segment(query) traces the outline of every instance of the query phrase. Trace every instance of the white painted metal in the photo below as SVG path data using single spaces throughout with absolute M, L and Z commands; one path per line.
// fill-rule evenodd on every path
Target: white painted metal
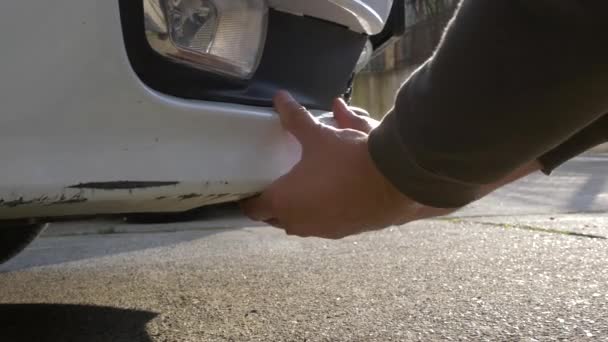
M 342 24 L 354 31 L 371 35 L 379 33 L 383 28 L 389 15 L 394 0 L 293 0 L 269 0 L 269 5 L 276 9 L 300 15 L 307 15 L 318 18 Z
M 181 211 L 207 204 L 238 199 L 258 191 L 288 170 L 299 159 L 299 144 L 281 128 L 273 110 L 231 104 L 184 100 L 158 93 L 146 87 L 132 71 L 125 51 L 117 1 L 81 0 L 56 0 L 51 2 L 9 1 L 0 3 L 0 40 L 2 44 L 0 61 L 0 219 L 15 219 L 32 217 L 139 212 Z M 179 185 L 126 190 L 74 189 L 69 186 L 90 182 L 115 182 L 120 181 L 149 181 L 179 182 Z

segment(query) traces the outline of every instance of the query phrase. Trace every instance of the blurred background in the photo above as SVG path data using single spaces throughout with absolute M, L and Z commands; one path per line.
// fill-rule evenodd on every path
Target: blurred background
M 373 118 L 381 119 L 392 107 L 396 91 L 409 75 L 431 55 L 441 38 L 444 29 L 451 17 L 458 3 L 458 0 L 405 0 L 405 6 L 406 30 L 404 35 L 386 48 L 383 52 L 374 58 L 363 71 L 358 74 L 355 80 L 353 92 L 352 105 L 367 109 Z

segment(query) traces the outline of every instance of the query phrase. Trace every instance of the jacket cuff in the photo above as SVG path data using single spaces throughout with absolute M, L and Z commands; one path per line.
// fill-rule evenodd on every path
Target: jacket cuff
M 605 115 L 555 148 L 538 158 L 539 161 L 543 167 L 542 172 L 549 175 L 557 168 L 566 162 L 592 148 L 608 141 L 608 114 Z
M 381 125 L 370 133 L 368 147 L 372 159 L 379 170 L 398 190 L 411 199 L 421 204 L 432 207 L 449 209 L 454 208 L 460 208 L 478 199 L 477 195 L 481 186 L 477 184 L 469 184 L 445 177 L 426 169 L 416 161 L 416 156 L 400 139 L 398 129 L 397 116 L 391 113 L 386 116 Z

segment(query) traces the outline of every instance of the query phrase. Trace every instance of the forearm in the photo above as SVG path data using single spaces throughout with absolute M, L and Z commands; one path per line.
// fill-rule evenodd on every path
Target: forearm
M 542 165 L 542 171 L 546 174 L 550 174 L 551 172 L 562 164 L 574 157 L 598 145 L 608 142 L 608 114 L 604 114 L 604 116 L 585 128 L 557 147 L 541 156 L 539 159 Z
M 496 190 L 504 186 L 527 176 L 542 169 L 543 167 L 540 162 L 535 160 L 526 164 L 523 166 L 518 168 L 500 180 L 480 187 L 479 193 L 477 195 L 478 198 L 483 198 Z M 416 215 L 416 220 L 435 217 L 445 216 L 453 213 L 463 208 L 454 208 L 450 209 L 436 208 L 422 205 L 420 206 Z
M 605 115 L 558 146 L 545 154 L 538 159 L 528 163 L 518 168 L 500 180 L 480 187 L 479 192 L 476 197 L 481 198 L 510 183 L 525 177 L 535 172 L 540 171 L 549 174 L 556 168 L 568 160 L 584 152 L 589 149 L 608 141 L 608 114 Z M 418 210 L 417 219 L 449 215 L 461 209 L 443 209 L 426 206 L 420 206 Z
M 608 25 L 604 17 L 608 3 L 603 1 L 547 0 L 526 1 L 502 0 L 465 0 L 434 56 L 406 82 L 399 94 L 394 110 L 370 136 L 370 151 L 379 169 L 402 192 L 416 201 L 430 206 L 447 208 L 462 206 L 480 198 L 488 188 L 485 184 L 498 184 L 527 161 L 537 159 L 586 127 L 608 110 L 608 44 L 603 44 Z

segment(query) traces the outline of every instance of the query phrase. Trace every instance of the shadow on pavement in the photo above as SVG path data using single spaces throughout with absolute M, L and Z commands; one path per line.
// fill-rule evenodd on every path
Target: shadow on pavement
M 608 161 L 608 155 L 591 155 L 580 157 L 572 160 L 557 169 L 550 177 L 537 173 L 513 183 L 499 190 L 478 202 L 459 212 L 457 216 L 470 216 L 515 215 L 560 213 L 605 212 L 608 207 Z
M 0 341 L 21 342 L 29 341 L 43 342 L 50 341 L 97 342 L 123 341 L 144 342 L 152 341 L 146 330 L 146 324 L 158 315 L 153 312 L 130 310 L 106 307 L 77 305 L 45 304 L 0 304 Z
M 0 266 L 0 274 L 7 272 L 22 270 L 34 267 L 56 265 L 64 263 L 97 258 L 126 253 L 153 249 L 193 242 L 228 230 L 206 230 L 204 231 L 189 231 L 170 233 L 124 234 L 93 235 L 83 236 L 54 237 L 40 238 L 36 240 L 22 252 L 10 260 Z
M 207 213 L 203 221 L 185 222 L 169 224 L 145 225 L 125 225 L 121 220 L 122 226 L 110 221 L 95 221 L 72 224 L 72 228 L 60 230 L 64 235 L 49 235 L 48 232 L 56 229 L 53 224 L 47 230 L 46 235 L 36 240 L 21 253 L 4 264 L 0 264 L 0 274 L 27 269 L 32 267 L 47 266 L 132 252 L 168 247 L 191 242 L 244 227 L 257 225 L 246 221 L 237 221 L 233 219 L 236 215 L 234 211 L 225 209 Z M 69 235 L 74 233 L 78 234 L 84 232 L 88 235 Z
M 608 177 L 604 174 L 590 174 L 587 178 L 584 183 L 571 198 L 568 204 L 568 209 L 585 210 L 591 210 L 594 206 L 595 203 L 602 194 L 608 183 Z

